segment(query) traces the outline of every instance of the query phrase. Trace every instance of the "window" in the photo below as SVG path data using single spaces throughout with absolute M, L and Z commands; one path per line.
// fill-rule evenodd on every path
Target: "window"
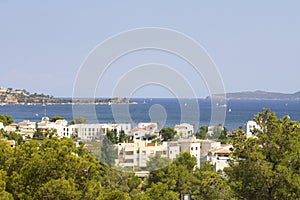
M 198 150 L 198 147 L 195 147 L 196 150 Z
M 193 151 L 193 147 L 191 147 L 191 151 Z

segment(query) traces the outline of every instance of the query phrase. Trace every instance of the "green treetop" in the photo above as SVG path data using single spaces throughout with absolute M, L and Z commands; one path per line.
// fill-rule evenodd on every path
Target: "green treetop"
M 169 127 L 164 127 L 164 128 L 160 130 L 160 133 L 163 138 L 164 141 L 170 141 L 174 140 L 174 138 L 177 133 L 174 129 L 175 128 Z
M 9 115 L 0 114 L 0 122 L 2 122 L 4 126 L 6 126 L 12 123 L 14 123 L 14 122 L 13 118 Z
M 71 125 L 76 124 L 84 124 L 88 123 L 87 119 L 83 117 L 77 117 L 73 119 L 70 123 Z
M 48 120 L 51 122 L 56 122 L 58 120 L 64 120 L 64 117 L 60 116 L 53 116 Z
M 256 129 L 254 131 L 255 138 L 247 138 L 243 136 L 236 137 L 233 144 L 234 147 L 230 167 L 225 170 L 232 188 L 233 188 L 241 199 L 296 199 L 300 198 L 300 161 L 299 157 L 300 153 L 300 127 L 299 122 L 293 121 L 287 116 L 280 119 L 268 109 L 255 116 L 255 120 L 262 130 Z

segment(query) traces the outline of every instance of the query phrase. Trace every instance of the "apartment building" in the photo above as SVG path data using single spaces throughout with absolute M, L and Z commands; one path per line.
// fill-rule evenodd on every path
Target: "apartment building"
M 100 140 L 103 132 L 102 131 L 102 125 L 100 124 L 73 124 L 75 125 L 70 125 L 63 128 L 63 137 L 69 137 L 73 136 L 85 141 Z
M 183 124 L 175 125 L 174 130 L 176 131 L 179 138 L 188 138 L 193 136 L 194 132 L 194 126 L 190 124 L 186 123 L 181 123 Z
M 179 143 L 181 152 L 188 152 L 193 156 L 196 158 L 197 166 L 198 167 L 200 167 L 201 150 L 201 144 L 198 140 L 192 139 L 181 139 L 183 140 L 179 140 Z
M 116 145 L 117 147 L 118 153 L 118 157 L 116 160 L 116 166 L 121 167 L 140 168 L 146 168 L 147 166 L 147 161 L 153 156 L 158 153 L 163 157 L 168 157 L 168 153 L 167 155 L 168 149 L 167 144 L 166 142 L 162 143 L 164 144 L 152 143 L 148 141 L 138 140 L 134 140 L 134 142 L 132 143 L 120 143 Z
M 108 131 L 113 130 L 117 130 L 117 132 L 124 131 L 125 134 L 130 134 L 131 128 L 131 124 L 129 123 L 109 123 L 105 124 L 99 124 L 102 128 L 103 133 L 106 134 L 107 132 Z

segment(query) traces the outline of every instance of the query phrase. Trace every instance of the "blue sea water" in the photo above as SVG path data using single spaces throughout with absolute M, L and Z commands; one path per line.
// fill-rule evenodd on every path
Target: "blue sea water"
M 245 127 L 246 121 L 253 119 L 254 115 L 261 111 L 264 108 L 269 108 L 276 113 L 279 118 L 285 115 L 289 115 L 292 120 L 300 121 L 300 101 L 278 100 L 228 100 L 227 103 L 226 111 L 225 127 L 231 130 L 241 126 Z M 26 119 L 32 121 L 40 121 L 45 114 L 45 108 L 46 110 L 46 115 L 49 117 L 56 115 L 62 116 L 69 121 L 73 119 L 72 104 L 54 104 L 45 106 L 39 105 L 8 105 L 0 106 L 0 114 L 6 114 L 11 115 L 14 119 L 16 123 Z M 154 105 L 159 105 L 164 108 L 166 115 L 166 120 L 164 126 L 173 126 L 181 122 L 181 111 L 179 101 L 178 99 L 167 99 L 156 98 L 152 99 L 130 99 L 139 103 L 135 105 L 133 104 L 129 106 L 130 115 L 134 123 L 143 122 L 150 122 L 149 110 Z M 210 100 L 204 99 L 199 99 L 198 102 L 200 112 L 199 121 L 198 120 L 199 125 L 209 125 L 211 116 L 211 104 Z M 115 122 L 112 112 L 111 105 L 95 105 L 97 115 L 99 123 L 110 123 Z M 195 124 L 196 122 L 191 121 L 187 123 Z M 194 110 L 191 110 L 191 115 L 193 115 Z

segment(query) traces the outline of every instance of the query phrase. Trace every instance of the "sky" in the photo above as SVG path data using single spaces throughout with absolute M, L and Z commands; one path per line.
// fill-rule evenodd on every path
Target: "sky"
M 76 1 L 18 1 L 0 0 L 0 86 L 53 95 L 57 97 L 72 97 L 74 86 L 80 67 L 89 54 L 96 46 L 112 36 L 122 32 L 137 28 L 150 27 L 158 27 L 171 29 L 182 33 L 194 39 L 204 48 L 216 65 L 223 81 L 226 92 L 262 90 L 292 93 L 300 90 L 299 78 L 300 72 L 300 22 L 299 1 L 176 1 Z M 124 56 L 111 65 L 109 69 L 99 80 L 97 87 L 96 96 L 102 97 L 110 96 L 119 79 L 134 67 L 146 63 L 158 63 L 165 64 L 179 71 L 186 79 L 195 91 L 197 97 L 204 97 L 208 95 L 208 91 L 204 78 L 194 74 L 191 66 L 175 56 L 165 52 L 146 50 Z M 157 85 L 142 86 L 132 93 L 134 97 L 172 97 L 172 93 L 165 87 L 161 87 Z

